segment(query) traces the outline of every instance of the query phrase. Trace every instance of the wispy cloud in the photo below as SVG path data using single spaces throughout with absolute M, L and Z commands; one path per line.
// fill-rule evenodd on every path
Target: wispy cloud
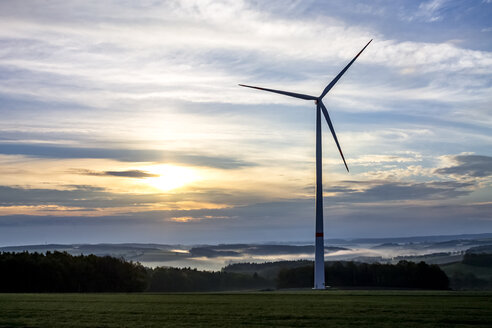
M 487 220 L 483 204 L 488 194 L 490 146 L 492 54 L 489 43 L 482 41 L 491 24 L 481 16 L 465 22 L 467 8 L 486 13 L 489 2 L 469 4 L 440 0 L 413 2 L 355 2 L 348 14 L 345 3 L 304 2 L 204 1 L 187 0 L 137 3 L 80 1 L 43 3 L 19 1 L 0 3 L 0 184 L 1 214 L 32 226 L 35 219 L 60 224 L 65 216 L 69 225 L 84 217 L 92 217 L 88 223 L 98 227 L 136 220 L 149 237 L 165 229 L 171 238 L 187 234 L 196 236 L 209 230 L 214 238 L 235 227 L 239 233 L 261 236 L 261 231 L 271 231 L 263 237 L 279 236 L 277 229 L 311 231 L 314 171 L 314 104 L 237 87 L 237 83 L 249 83 L 316 95 L 372 37 L 373 43 L 325 99 L 352 171 L 348 179 L 328 133 L 323 140 L 327 205 L 335 221 L 344 218 L 348 229 L 362 233 L 372 219 L 383 229 L 386 222 L 410 229 L 413 214 L 434 224 L 448 215 L 455 227 L 463 227 L 463 217 Z M 202 176 L 184 188 L 162 191 L 146 183 L 163 177 L 149 167 L 166 164 L 185 167 Z M 13 214 L 36 215 L 24 221 Z M 341 224 L 332 231 L 343 233 Z
M 230 169 L 247 166 L 251 166 L 255 164 L 242 161 L 238 159 L 223 157 L 218 157 L 189 153 L 152 149 L 133 149 L 111 148 L 68 147 L 60 145 L 34 144 L 0 143 L 0 154 L 13 155 L 22 155 L 45 158 L 66 159 L 86 158 L 93 159 L 112 159 L 125 162 L 164 162 L 190 164 L 198 166 L 206 166 L 215 167 L 223 169 Z M 117 175 L 117 172 L 113 174 L 106 173 L 108 175 Z
M 257 10 L 254 5 L 244 1 L 224 2 L 169 2 L 150 8 L 130 8 L 115 4 L 103 12 L 88 5 L 81 5 L 92 16 L 83 17 L 96 23 L 102 20 L 97 32 L 87 25 L 77 23 L 76 15 L 71 5 L 60 6 L 55 13 L 41 9 L 34 16 L 20 4 L 14 16 L 9 15 L 11 8 L 5 8 L 4 32 L 7 39 L 1 63 L 7 67 L 30 71 L 37 74 L 54 74 L 57 81 L 63 81 L 64 92 L 58 94 L 48 93 L 52 88 L 62 86 L 52 83 L 50 88 L 43 88 L 40 82 L 30 94 L 54 99 L 60 97 L 90 104 L 93 97 L 86 97 L 79 87 L 90 85 L 90 93 L 97 96 L 98 105 L 114 105 L 114 98 L 139 99 L 154 97 L 167 99 L 185 97 L 200 101 L 228 102 L 246 100 L 234 87 L 240 79 L 258 79 L 259 67 L 267 67 L 273 73 L 286 72 L 285 66 L 294 67 L 301 61 L 314 61 L 306 66 L 306 73 L 310 73 L 310 66 L 327 67 L 323 62 L 331 60 L 333 67 L 342 66 L 369 38 L 376 37 L 374 45 L 359 62 L 405 69 L 410 67 L 422 72 L 459 71 L 463 70 L 485 74 L 490 73 L 491 56 L 486 52 L 463 49 L 447 43 L 402 42 L 380 38 L 360 26 L 348 27 L 340 21 L 324 20 L 286 19 L 271 12 Z M 432 1 L 421 5 L 424 11 L 436 12 L 442 5 L 442 1 Z M 135 25 L 132 10 L 147 18 Z M 331 38 L 328 43 L 319 42 L 318 35 L 344 36 Z M 4 92 L 16 92 L 11 84 L 4 84 Z M 214 96 L 213 90 L 221 88 L 220 97 Z M 56 20 L 58 13 L 63 13 L 66 19 Z M 217 51 L 221 51 L 220 62 L 214 56 Z M 18 89 L 23 95 L 30 91 Z M 37 52 L 29 51 L 34 46 Z M 226 64 L 233 65 L 233 70 Z
M 443 19 L 443 18 L 440 13 L 441 10 L 445 4 L 446 4 L 447 0 L 429 0 L 431 1 L 424 2 L 419 5 L 419 9 L 416 15 L 422 17 L 426 20 L 430 22 L 433 22 L 438 21 Z
M 140 170 L 136 170 L 116 171 L 108 171 L 100 172 L 88 170 L 84 170 L 82 169 L 80 170 L 75 170 L 76 173 L 84 175 L 101 176 L 110 176 L 121 177 L 138 178 L 159 177 L 159 175 Z
M 477 177 L 487 177 L 492 176 L 492 157 L 488 156 L 472 155 L 460 155 L 448 156 L 448 159 L 455 164 L 452 166 L 436 169 L 436 173 L 445 175 L 445 174 L 462 176 Z

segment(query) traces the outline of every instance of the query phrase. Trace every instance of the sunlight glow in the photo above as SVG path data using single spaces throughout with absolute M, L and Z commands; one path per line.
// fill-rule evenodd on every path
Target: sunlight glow
M 166 164 L 167 165 L 159 165 L 140 168 L 153 174 L 159 175 L 159 177 L 149 178 L 144 179 L 143 181 L 151 186 L 156 188 L 162 191 L 169 191 L 175 189 L 180 188 L 192 182 L 199 180 L 200 178 L 194 169 L 188 167 L 178 166 Z

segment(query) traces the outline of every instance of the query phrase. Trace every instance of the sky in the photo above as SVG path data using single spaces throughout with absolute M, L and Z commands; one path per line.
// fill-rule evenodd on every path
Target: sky
M 372 1 L 206 1 L 0 1 L 0 245 L 59 243 L 115 243 L 128 242 L 176 244 L 312 241 L 314 236 L 315 103 L 237 86 L 241 83 L 319 96 L 324 88 L 371 38 L 371 44 L 324 99 L 351 172 L 346 172 L 328 128 L 323 122 L 323 159 L 325 238 L 388 237 L 492 232 L 492 0 Z

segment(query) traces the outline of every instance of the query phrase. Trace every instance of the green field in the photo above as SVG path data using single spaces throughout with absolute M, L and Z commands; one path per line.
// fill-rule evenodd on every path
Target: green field
M 492 327 L 492 293 L 482 292 L 386 291 L 331 291 L 318 292 L 310 291 L 288 292 L 153 294 L 0 294 L 0 327 L 187 327 L 191 326 L 208 327 L 238 327 L 243 326 L 266 327 Z

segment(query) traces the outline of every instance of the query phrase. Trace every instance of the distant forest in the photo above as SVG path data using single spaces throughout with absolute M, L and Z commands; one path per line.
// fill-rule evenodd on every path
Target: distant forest
M 378 287 L 401 288 L 430 289 L 449 289 L 449 280 L 445 273 L 436 265 L 429 265 L 423 262 L 417 263 L 405 261 L 400 261 L 397 265 L 375 263 L 371 264 L 352 262 L 328 262 L 325 266 L 325 285 L 330 286 L 357 287 Z M 279 272 L 277 280 L 277 288 L 296 288 L 313 286 L 314 282 L 313 274 L 314 270 L 313 265 L 289 269 L 284 269 Z
M 474 254 L 476 253 L 466 253 L 463 258 L 462 263 L 465 264 L 482 267 L 492 267 L 492 254 L 482 253 Z
M 271 281 L 259 276 L 258 274 L 249 274 L 235 273 L 220 271 L 215 272 L 201 271 L 194 269 L 186 268 L 182 269 L 174 268 L 158 268 L 153 270 L 148 289 L 151 292 L 195 292 L 218 291 L 268 289 L 273 287 L 274 285 Z
M 475 248 L 465 254 L 461 263 L 451 263 L 446 266 L 452 267 L 454 266 L 456 270 L 452 270 L 448 273 L 450 277 L 450 286 L 456 290 L 492 290 L 492 253 L 472 253 L 478 251 L 486 247 L 490 250 L 490 245 L 488 246 Z M 460 265 L 464 265 L 461 268 Z
M 182 292 L 205 291 L 250 290 L 281 288 L 310 288 L 313 284 L 313 264 L 308 261 L 289 261 L 254 264 L 245 263 L 228 266 L 217 272 L 201 271 L 189 268 L 146 268 L 139 264 L 107 256 L 84 255 L 74 256 L 64 252 L 30 253 L 8 253 L 0 253 L 0 292 Z M 449 280 L 445 273 L 436 265 L 429 265 L 423 262 L 418 263 L 401 261 L 397 264 L 371 264 L 352 262 L 326 262 L 326 285 L 334 287 L 370 287 L 393 288 L 443 289 L 449 289 Z M 483 261 L 474 257 L 473 261 Z
M 148 278 L 146 269 L 141 265 L 108 256 L 100 257 L 93 255 L 86 255 L 74 256 L 67 253 L 54 251 L 45 253 L 0 253 L 0 292 L 136 292 L 145 290 Z

